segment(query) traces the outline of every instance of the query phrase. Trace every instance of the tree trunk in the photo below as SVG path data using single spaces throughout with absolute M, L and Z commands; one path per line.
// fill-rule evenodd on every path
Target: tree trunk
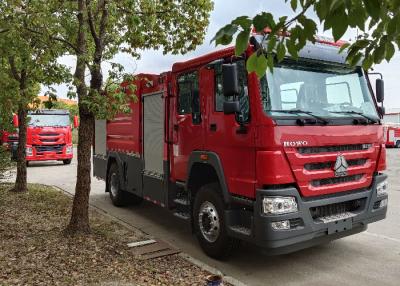
M 26 154 L 26 149 L 27 127 L 27 111 L 26 106 L 20 103 L 18 110 L 19 132 L 19 136 L 17 152 L 17 175 L 14 188 L 10 191 L 19 192 L 27 192 L 27 177 Z
M 93 134 L 94 116 L 80 103 L 79 109 L 80 119 L 80 124 L 78 138 L 79 136 L 78 155 L 77 179 L 70 223 L 66 229 L 66 233 L 71 234 L 90 233 L 89 216 L 89 196 L 91 188 L 91 149 Z
M 91 148 L 93 133 L 94 116 L 89 110 L 86 103 L 84 101 L 87 97 L 87 90 L 85 82 L 85 74 L 86 66 L 85 59 L 87 51 L 85 28 L 85 13 L 86 9 L 84 0 L 78 0 L 78 18 L 79 28 L 77 42 L 77 63 L 74 78 L 75 86 L 76 86 L 79 103 L 80 126 L 78 136 L 78 156 L 77 179 L 70 222 L 65 231 L 66 234 L 71 235 L 90 232 L 89 217 L 89 197 L 91 186 Z

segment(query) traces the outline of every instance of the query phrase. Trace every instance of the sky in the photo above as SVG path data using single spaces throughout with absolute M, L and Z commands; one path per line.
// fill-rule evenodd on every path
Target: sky
M 244 1 L 234 0 L 214 0 L 214 10 L 211 14 L 210 19 L 210 24 L 207 31 L 204 43 L 194 51 L 184 55 L 163 55 L 162 51 L 148 50 L 142 51 L 140 60 L 136 60 L 125 54 L 118 54 L 113 61 L 120 63 L 124 66 L 126 72 L 133 73 L 140 73 L 144 72 L 151 73 L 159 73 L 170 70 L 173 63 L 180 61 L 184 61 L 203 54 L 223 48 L 221 46 L 216 48 L 214 43 L 210 43 L 210 41 L 218 30 L 223 26 L 238 16 L 244 15 L 253 16 L 262 11 L 267 11 L 272 13 L 275 18 L 285 15 L 292 15 L 290 5 L 286 4 L 284 0 L 248 0 Z M 400 108 L 400 82 L 400 53 L 398 50 L 389 64 L 385 62 L 379 65 L 375 66 L 374 70 L 383 74 L 385 81 L 385 105 L 387 109 L 396 108 Z M 75 57 L 67 56 L 61 58 L 59 61 L 73 69 L 75 64 Z M 57 91 L 58 96 L 64 98 L 66 97 L 68 90 L 64 84 L 59 86 L 53 86 Z M 355 35 L 355 31 L 348 31 L 342 39 L 349 40 Z M 102 67 L 104 75 L 106 75 L 111 66 L 106 62 Z M 331 36 L 329 31 L 324 33 L 320 28 L 320 34 Z M 315 18 L 312 12 L 308 16 Z M 43 88 L 42 94 L 48 89 Z

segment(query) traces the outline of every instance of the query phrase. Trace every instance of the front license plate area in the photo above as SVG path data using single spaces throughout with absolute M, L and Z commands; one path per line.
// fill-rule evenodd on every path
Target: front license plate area
M 338 233 L 344 231 L 352 229 L 352 224 L 353 226 L 352 220 L 354 219 L 350 218 L 345 218 L 347 219 L 342 219 L 328 223 L 328 234 Z

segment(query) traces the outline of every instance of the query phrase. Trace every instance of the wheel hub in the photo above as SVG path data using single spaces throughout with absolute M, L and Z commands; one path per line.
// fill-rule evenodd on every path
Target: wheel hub
M 110 191 L 113 197 L 116 197 L 118 192 L 118 181 L 117 177 L 115 173 L 114 172 L 111 176 L 110 183 Z
M 201 205 L 199 213 L 199 218 L 198 216 L 199 222 L 200 230 L 205 239 L 210 242 L 214 242 L 218 239 L 220 231 L 220 221 L 218 213 L 215 206 L 210 202 L 206 201 Z

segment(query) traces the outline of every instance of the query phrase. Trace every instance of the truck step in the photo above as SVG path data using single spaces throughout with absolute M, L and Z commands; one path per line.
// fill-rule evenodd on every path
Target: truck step
M 186 198 L 176 198 L 178 199 L 174 199 L 174 203 L 178 205 L 187 206 L 191 205 L 190 204 L 189 200 Z
M 231 231 L 238 233 L 242 235 L 249 236 L 251 235 L 251 229 L 247 228 L 243 226 L 237 225 L 230 227 Z
M 173 215 L 179 218 L 184 220 L 188 220 L 190 219 L 190 215 L 187 213 L 179 212 L 175 212 Z
M 177 187 L 183 190 L 185 189 L 186 183 L 185 182 L 177 181 L 175 183 Z

